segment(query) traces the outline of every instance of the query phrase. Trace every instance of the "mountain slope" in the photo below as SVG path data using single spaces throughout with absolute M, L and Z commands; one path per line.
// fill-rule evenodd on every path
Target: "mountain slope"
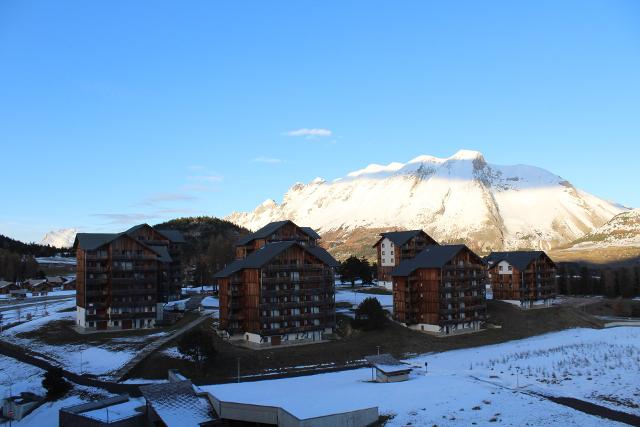
M 60 248 L 69 248 L 73 245 L 78 229 L 74 228 L 68 228 L 47 232 L 41 241 L 41 245 L 47 245 Z
M 507 166 L 488 164 L 480 152 L 462 150 L 448 158 L 420 156 L 406 163 L 391 163 L 385 166 L 373 164 L 330 182 L 318 178 L 307 184 L 297 183 L 285 194 L 281 205 L 269 199 L 252 212 L 244 213 L 233 212 L 227 219 L 250 229 L 255 229 L 271 221 L 287 218 L 318 229 L 321 233 L 331 235 L 333 240 L 325 243 L 335 247 L 352 238 L 353 233 L 365 233 L 370 229 L 401 229 L 422 228 L 438 240 L 444 242 L 465 242 L 475 249 L 485 251 L 501 249 L 530 248 L 546 249 L 569 243 L 600 226 L 625 209 L 577 189 L 564 179 L 543 169 L 525 165 Z
M 621 213 L 615 216 L 605 224 L 573 242 L 572 249 L 606 248 L 609 247 L 640 247 L 640 209 L 633 209 L 633 210 Z

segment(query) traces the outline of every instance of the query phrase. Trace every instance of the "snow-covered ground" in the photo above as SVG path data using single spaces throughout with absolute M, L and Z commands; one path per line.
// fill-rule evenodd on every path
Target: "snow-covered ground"
M 211 385 L 201 387 L 223 400 L 281 406 L 296 415 L 305 418 L 330 413 L 377 406 L 380 413 L 394 416 L 387 425 L 394 426 L 410 425 L 431 426 L 489 425 L 493 422 L 503 425 L 528 425 L 591 426 L 616 424 L 525 393 L 529 390 L 560 396 L 576 397 L 619 410 L 637 414 L 639 409 L 612 402 L 601 397 L 637 402 L 640 394 L 640 373 L 637 366 L 640 361 L 640 328 L 621 327 L 607 330 L 574 329 L 501 344 L 420 356 L 406 361 L 416 367 L 408 382 L 381 384 L 370 382 L 372 372 L 369 368 L 301 377 L 236 384 Z M 428 375 L 424 373 L 424 363 L 428 363 Z M 558 381 L 552 381 L 554 372 Z
M 26 338 L 17 336 L 22 333 L 34 331 L 53 321 L 75 321 L 76 311 L 54 311 L 55 309 L 62 310 L 75 306 L 75 300 L 60 302 L 50 303 L 46 314 L 41 310 L 38 315 L 34 315 L 31 321 L 25 322 L 6 330 L 2 334 L 1 339 L 16 344 L 52 358 L 64 368 L 77 373 L 89 373 L 97 375 L 104 375 L 121 367 L 137 354 L 137 348 L 141 346 L 140 342 L 164 333 L 147 336 L 138 336 L 114 338 L 108 344 L 98 345 L 91 345 L 89 335 L 86 344 L 75 344 L 51 345 L 34 338 Z M 26 317 L 23 308 L 22 319 Z M 4 312 L 5 316 L 9 312 Z
M 4 294 L 0 295 L 0 299 L 5 300 L 12 300 L 18 303 L 28 301 L 33 298 L 41 300 L 45 298 L 45 297 L 40 295 L 34 296 L 29 291 L 26 295 L 26 299 L 21 300 L 13 298 L 8 294 Z M 46 297 L 58 296 L 75 296 L 77 290 L 55 290 L 47 293 Z
M 4 327 L 19 322 L 23 322 L 29 320 L 29 319 L 34 320 L 45 317 L 52 313 L 69 308 L 75 307 L 75 299 L 68 300 L 41 301 L 36 303 L 32 302 L 22 302 L 0 307 L 2 309 L 0 323 Z
M 45 393 L 41 384 L 44 373 L 44 370 L 28 364 L 22 363 L 14 359 L 0 355 L 0 399 L 12 395 L 16 395 L 22 392 L 30 392 L 41 395 Z

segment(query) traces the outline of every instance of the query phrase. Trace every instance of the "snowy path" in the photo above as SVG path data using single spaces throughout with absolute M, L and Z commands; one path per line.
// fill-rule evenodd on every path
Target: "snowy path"
M 163 345 L 176 338 L 210 318 L 214 311 L 204 311 L 201 316 L 170 334 L 153 341 L 141 350 L 139 351 L 137 355 L 114 373 L 113 376 L 119 381 L 125 379 L 128 373 L 143 360 Z

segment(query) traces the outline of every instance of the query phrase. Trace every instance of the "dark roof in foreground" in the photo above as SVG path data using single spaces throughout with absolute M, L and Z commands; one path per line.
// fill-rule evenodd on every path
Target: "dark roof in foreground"
M 467 246 L 461 244 L 459 245 L 431 245 L 422 250 L 415 258 L 406 260 L 402 262 L 391 271 L 391 276 L 408 276 L 414 271 L 421 268 L 441 268 Z
M 265 244 L 265 246 L 249 255 L 244 259 L 234 261 L 214 276 L 217 278 L 223 278 L 244 269 L 260 268 L 284 251 L 294 246 L 299 246 L 312 255 L 331 267 L 336 267 L 340 264 L 323 248 L 316 246 L 303 245 L 295 241 L 282 241 Z
M 186 241 L 184 237 L 183 233 L 177 230 L 163 229 L 159 229 L 155 231 L 157 231 L 166 237 L 171 241 L 175 243 L 185 243 Z
M 302 227 L 298 226 L 290 220 L 283 220 L 269 223 L 256 231 L 245 236 L 239 239 L 236 245 L 245 245 L 256 239 L 265 239 L 272 235 L 278 230 L 284 226 L 290 223 L 295 225 L 310 237 L 314 239 L 319 239 L 321 238 L 312 228 L 308 227 Z
M 372 246 L 376 247 L 382 239 L 387 238 L 392 241 L 396 245 L 401 246 L 407 242 L 411 239 L 417 236 L 422 233 L 427 234 L 422 230 L 419 229 L 417 230 L 399 231 L 380 233 L 381 238 Z
M 393 373 L 409 371 L 412 369 L 408 365 L 399 361 L 390 354 L 381 354 L 379 355 L 365 356 L 365 360 L 372 366 L 386 374 L 387 373 Z
M 206 398 L 200 397 L 195 393 L 192 383 L 188 380 L 140 386 L 140 390 L 147 402 L 161 419 L 167 427 L 198 427 L 203 423 L 213 420 L 213 416 L 212 409 Z
M 484 259 L 488 262 L 494 264 L 501 261 L 505 261 L 514 266 L 519 270 L 525 270 L 532 261 L 544 255 L 548 257 L 544 251 L 513 251 L 509 252 L 492 252 Z

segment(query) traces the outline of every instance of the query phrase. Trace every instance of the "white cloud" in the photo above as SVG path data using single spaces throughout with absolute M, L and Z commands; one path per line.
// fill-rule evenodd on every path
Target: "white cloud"
M 253 159 L 252 158 L 252 162 L 261 163 L 276 164 L 281 163 L 284 161 L 282 160 L 277 158 L 263 157 L 257 157 Z
M 301 128 L 299 129 L 293 130 L 283 133 L 287 136 L 296 137 L 305 137 L 309 138 L 320 137 L 328 137 L 332 136 L 333 132 L 331 130 L 322 128 Z

